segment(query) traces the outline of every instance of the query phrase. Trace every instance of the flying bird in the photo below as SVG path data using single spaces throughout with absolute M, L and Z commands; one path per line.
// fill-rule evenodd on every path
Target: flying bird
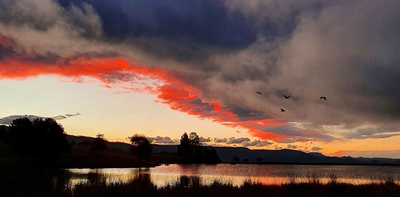
M 322 96 L 322 97 L 319 98 L 322 99 L 326 100 L 326 97 Z
M 262 95 L 262 93 L 257 91 L 256 93 L 260 95 Z
M 289 99 L 291 97 L 289 96 L 284 95 L 285 99 Z
M 285 112 L 285 110 L 281 108 L 281 112 Z

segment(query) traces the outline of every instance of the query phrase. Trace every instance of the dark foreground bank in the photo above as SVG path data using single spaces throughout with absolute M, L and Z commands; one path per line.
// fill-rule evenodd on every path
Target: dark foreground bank
M 226 184 L 216 181 L 210 185 L 202 185 L 200 178 L 196 177 L 181 176 L 180 180 L 173 184 L 165 187 L 159 188 L 152 183 L 150 174 L 139 174 L 130 181 L 126 183 L 121 183 L 107 184 L 106 180 L 102 174 L 94 173 L 90 173 L 81 178 L 88 180 L 74 186 L 73 187 L 70 181 L 71 174 L 66 171 L 60 170 L 15 169 L 0 169 L 0 196 L 53 196 L 70 197 L 74 196 L 78 197 L 83 196 L 111 196 L 115 197 L 122 196 L 223 196 L 276 196 L 280 197 L 293 196 L 329 197 L 360 196 L 369 196 L 373 197 L 386 196 L 400 196 L 400 185 L 397 184 L 390 178 L 380 183 L 361 185 L 338 183 L 333 178 L 329 184 L 323 184 L 317 179 L 313 179 L 306 183 L 298 183 L 294 182 L 280 185 L 265 185 L 248 181 L 238 187 L 231 184 Z

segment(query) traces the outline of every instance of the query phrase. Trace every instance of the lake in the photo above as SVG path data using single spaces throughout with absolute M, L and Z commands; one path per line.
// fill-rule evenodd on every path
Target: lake
M 366 184 L 376 182 L 381 182 L 390 179 L 398 183 L 400 179 L 400 167 L 396 166 L 360 166 L 338 165 L 269 165 L 247 164 L 238 164 L 234 165 L 226 164 L 208 165 L 200 164 L 186 165 L 173 164 L 169 165 L 163 165 L 151 168 L 114 168 L 92 169 L 65 169 L 69 176 L 69 186 L 73 186 L 79 183 L 93 182 L 104 182 L 108 183 L 127 182 L 141 175 L 149 177 L 152 183 L 160 187 L 182 183 L 182 181 L 191 182 L 197 182 L 197 184 L 208 185 L 216 181 L 223 183 L 229 183 L 235 186 L 240 186 L 246 181 L 259 182 L 263 184 L 281 184 L 293 182 L 307 182 L 316 181 L 324 183 L 328 183 L 331 179 L 336 179 L 338 182 L 356 184 Z

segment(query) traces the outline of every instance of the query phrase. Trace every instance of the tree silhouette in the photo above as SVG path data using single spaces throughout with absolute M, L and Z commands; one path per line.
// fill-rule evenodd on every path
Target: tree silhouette
M 12 121 L 10 128 L 11 141 L 10 144 L 13 151 L 16 156 L 20 158 L 25 158 L 32 157 L 36 154 L 37 150 L 37 141 L 38 135 L 37 137 L 36 132 L 32 122 L 27 118 L 20 118 Z
M 203 162 L 204 153 L 203 152 L 199 137 L 195 132 L 191 132 L 189 136 L 190 148 L 192 156 L 192 162 L 196 163 L 200 163 Z
M 184 158 L 186 162 L 190 162 L 199 163 L 203 161 L 203 154 L 202 147 L 200 142 L 199 137 L 195 132 L 191 132 L 189 136 L 185 132 L 182 136 L 180 141 L 180 145 L 178 145 L 178 155 Z
M 178 145 L 178 156 L 179 156 L 183 157 L 187 159 L 191 158 L 192 154 L 191 155 L 191 150 L 190 145 L 191 143 L 186 132 L 181 136 L 180 145 Z
M 0 125 L 0 141 L 4 141 L 4 142 L 9 140 L 9 138 L 8 127 L 4 125 Z
M 9 155 L 10 153 L 8 142 L 9 142 L 9 138 L 8 127 L 3 125 L 0 125 L 0 157 L 4 157 Z
M 27 118 L 20 118 L 13 121 L 9 128 L 10 132 L 10 136 L 11 148 L 13 151 L 20 159 L 25 158 L 30 158 L 42 163 L 52 163 L 49 161 L 53 161 L 59 158 L 62 153 L 66 153 L 69 149 L 64 128 L 53 119 L 49 118 L 46 119 L 38 118 L 31 121 Z
M 146 137 L 142 135 L 141 135 L 136 134 L 129 138 L 132 144 L 132 145 L 129 151 L 133 157 L 134 156 L 135 156 L 139 158 L 141 162 L 142 159 L 149 160 L 151 159 L 152 152 L 152 148 L 150 143 Z
M 217 154 L 215 149 L 213 148 L 211 149 L 205 149 L 204 152 L 204 163 L 211 164 L 220 163 L 221 161 Z
M 104 134 L 102 134 L 98 133 L 96 138 L 92 143 L 90 150 L 92 152 L 98 152 L 106 150 L 107 146 L 106 145 L 106 140 L 104 138 Z
M 200 142 L 199 137 L 195 132 L 191 132 L 189 136 L 189 140 L 190 146 L 194 147 L 198 147 L 201 146 Z

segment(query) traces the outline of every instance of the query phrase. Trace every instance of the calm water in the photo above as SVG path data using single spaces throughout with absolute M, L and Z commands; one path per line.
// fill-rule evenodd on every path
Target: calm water
M 73 186 L 78 183 L 92 181 L 93 177 L 98 181 L 103 181 L 107 183 L 123 182 L 127 182 L 140 175 L 145 175 L 150 176 L 151 181 L 159 187 L 163 187 L 167 185 L 174 185 L 175 183 L 182 182 L 182 178 L 192 181 L 196 181 L 200 184 L 207 185 L 212 183 L 216 180 L 223 183 L 230 183 L 236 186 L 242 185 L 244 181 L 250 180 L 256 182 L 260 182 L 264 184 L 279 184 L 293 182 L 306 182 L 316 180 L 325 183 L 329 182 L 332 174 L 335 174 L 338 182 L 342 182 L 354 184 L 364 184 L 384 181 L 389 177 L 393 178 L 396 183 L 399 183 L 400 177 L 400 167 L 394 166 L 354 166 L 332 165 L 270 165 L 242 164 L 232 165 L 228 164 L 208 165 L 183 165 L 173 164 L 168 166 L 164 165 L 146 169 L 130 168 L 81 169 L 67 169 L 70 175 L 70 185 Z

